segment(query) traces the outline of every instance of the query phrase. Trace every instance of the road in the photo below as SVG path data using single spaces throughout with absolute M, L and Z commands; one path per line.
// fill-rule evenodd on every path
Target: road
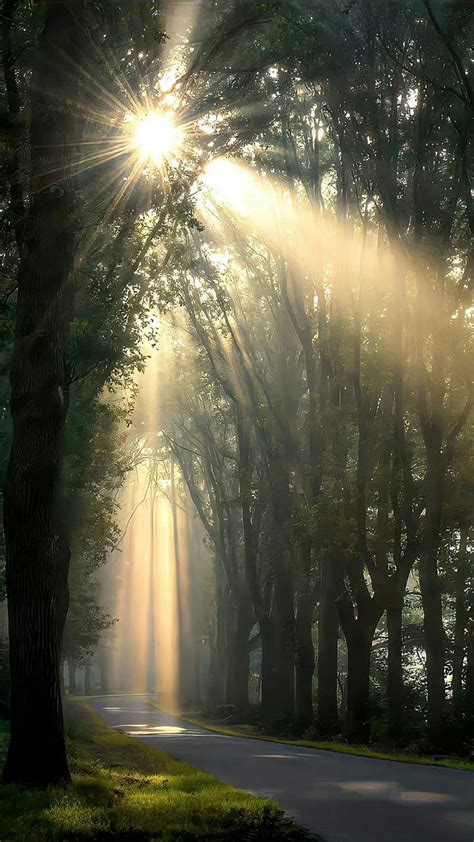
M 226 782 L 263 797 L 275 797 L 283 808 L 302 825 L 322 835 L 327 842 L 474 842 L 474 774 L 448 769 L 378 760 L 217 734 L 189 724 L 150 707 L 147 695 L 139 696 L 113 696 L 90 700 L 91 705 L 107 724 L 173 756 L 200 768 Z

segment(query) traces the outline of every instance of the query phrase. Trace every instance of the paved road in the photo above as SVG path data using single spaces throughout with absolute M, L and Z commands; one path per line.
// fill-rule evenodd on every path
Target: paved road
M 217 734 L 179 720 L 150 707 L 144 696 L 112 696 L 91 700 L 91 705 L 108 724 L 174 756 L 201 768 L 222 780 L 258 795 L 275 797 L 284 809 L 301 824 L 322 835 L 327 842 L 474 842 L 474 773 L 377 760 Z

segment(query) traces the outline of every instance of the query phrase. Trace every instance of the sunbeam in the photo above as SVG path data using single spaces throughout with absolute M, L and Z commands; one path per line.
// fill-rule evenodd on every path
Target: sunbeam
M 146 371 L 136 379 L 137 393 L 133 425 L 140 438 L 140 462 L 125 483 L 120 502 L 122 538 L 111 561 L 119 571 L 114 614 L 118 619 L 112 669 L 113 686 L 134 692 L 146 691 L 159 694 L 161 701 L 170 707 L 175 707 L 186 690 L 186 679 L 193 667 L 188 650 L 196 645 L 190 594 L 190 507 L 177 499 L 175 468 L 171 465 L 171 476 L 167 460 L 161 462 L 160 449 L 163 443 L 153 431 L 159 429 L 166 409 L 160 398 L 166 392 L 172 367 L 170 363 L 174 339 L 170 328 L 163 319 L 156 317 L 153 322 L 160 330 L 160 349 L 148 348 L 149 358 Z

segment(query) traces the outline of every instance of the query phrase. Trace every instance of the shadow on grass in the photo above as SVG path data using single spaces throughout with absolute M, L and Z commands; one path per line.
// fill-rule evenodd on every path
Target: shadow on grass
M 12 786 L 0 786 L 0 841 L 5 842 L 40 842 L 128 840 L 132 842 L 189 842 L 193 840 L 268 840 L 298 842 L 315 838 L 285 818 L 277 803 L 272 800 L 263 800 L 218 781 L 201 771 L 106 727 L 84 702 L 68 704 L 67 717 L 68 744 L 73 783 L 68 789 L 30 790 Z

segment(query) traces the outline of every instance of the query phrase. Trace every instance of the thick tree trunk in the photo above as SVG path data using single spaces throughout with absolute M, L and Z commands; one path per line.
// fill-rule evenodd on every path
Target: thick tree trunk
M 260 619 L 259 623 L 262 649 L 261 668 L 261 710 L 262 718 L 265 722 L 270 723 L 279 717 L 276 708 L 276 671 L 275 660 L 274 627 L 272 618 L 266 617 Z
M 239 606 L 234 612 L 229 611 L 226 634 L 226 667 L 225 704 L 235 706 L 239 712 L 244 712 L 248 709 L 249 699 L 248 695 L 249 677 L 249 652 L 248 639 L 253 623 L 250 617 L 246 606 Z
M 91 668 L 89 664 L 84 667 L 84 695 L 88 696 L 91 695 Z
M 465 711 L 471 718 L 474 714 L 474 624 L 470 621 L 467 632 L 466 653 L 466 672 L 465 695 Z
M 272 615 L 260 620 L 260 627 L 262 642 L 262 717 L 268 724 L 291 718 L 294 707 L 294 626 L 293 595 L 290 583 L 282 577 L 275 584 Z
M 402 619 L 403 597 L 400 597 L 387 608 L 388 652 L 387 675 L 388 723 L 389 735 L 394 738 L 401 737 L 405 729 L 405 692 L 403 676 L 402 655 Z
M 197 584 L 196 579 L 198 567 L 195 551 L 200 545 L 200 539 L 195 529 L 195 522 L 189 514 L 192 503 L 188 492 L 185 524 L 186 528 L 186 565 L 185 576 L 186 588 L 184 602 L 186 622 L 183 643 L 183 665 L 184 681 L 183 692 L 185 705 L 199 705 L 200 699 L 199 654 L 200 628 L 197 613 L 196 602 L 190 597 L 196 590 Z
M 370 660 L 373 635 L 370 631 L 364 629 L 358 624 L 351 639 L 347 642 L 348 656 L 347 718 L 347 732 L 350 739 L 355 742 L 366 742 L 370 735 Z
M 442 613 L 441 588 L 438 572 L 437 562 L 438 548 L 438 538 L 435 532 L 430 531 L 425 541 L 425 545 L 420 562 L 420 586 L 422 598 L 428 698 L 428 729 L 435 744 L 439 744 L 443 737 L 443 728 L 445 708 L 445 679 L 444 675 L 445 657 L 445 637 Z
M 437 556 L 429 554 L 422 559 L 420 566 L 420 580 L 424 617 L 424 631 L 428 696 L 428 726 L 431 736 L 436 742 L 442 737 L 445 703 L 445 681 L 444 676 L 445 642 L 442 616 L 441 589 L 437 569 Z
M 277 577 L 275 585 L 273 613 L 274 619 L 274 634 L 276 678 L 277 689 L 276 696 L 276 719 L 285 719 L 292 716 L 294 707 L 294 679 L 295 659 L 294 644 L 295 620 L 293 591 L 290 571 L 285 569 Z
M 438 558 L 442 520 L 443 488 L 443 478 L 442 435 L 438 419 L 432 420 L 428 423 L 425 419 L 424 423 L 427 428 L 424 433 L 428 462 L 426 481 L 426 511 L 421 546 L 419 569 L 420 586 L 422 601 L 428 699 L 427 704 L 428 729 L 434 745 L 441 746 L 444 738 L 443 732 L 445 709 L 445 634 L 443 624 L 441 584 L 438 572 Z
M 224 698 L 226 667 L 225 634 L 226 607 L 227 597 L 223 580 L 222 564 L 216 559 L 216 618 L 214 639 L 210 641 L 209 686 L 209 699 L 211 704 L 216 706 L 220 705 L 224 702 Z
M 177 604 L 177 651 L 175 656 L 177 660 L 177 673 L 176 702 L 179 706 L 187 704 L 189 699 L 189 688 L 188 683 L 189 675 L 186 662 L 186 640 L 185 619 L 188 620 L 183 603 L 183 591 L 184 579 L 183 562 L 187 561 L 183 557 L 181 542 L 176 494 L 175 469 L 174 459 L 172 457 L 170 466 L 171 470 L 170 505 L 172 514 L 175 575 L 175 584 Z M 186 551 L 184 546 L 184 556 Z
M 467 551 L 468 529 L 464 527 L 461 531 L 455 585 L 455 619 L 453 665 L 452 688 L 453 705 L 457 711 L 461 711 L 463 692 L 463 669 L 465 654 L 465 643 L 467 619 L 466 598 L 468 568 L 467 561 Z
M 339 585 L 338 581 L 339 569 L 332 559 L 326 557 L 321 560 L 321 589 L 319 613 L 318 656 L 318 685 L 317 716 L 319 728 L 323 734 L 331 734 L 337 730 L 338 721 L 337 679 L 338 675 L 338 644 L 339 622 L 336 600 L 338 595 Z
M 8 594 L 12 715 L 11 739 L 4 771 L 4 781 L 44 786 L 69 780 L 64 739 L 60 669 L 61 634 L 67 605 L 67 565 L 69 554 L 57 550 L 61 542 L 60 507 L 64 433 L 67 403 L 66 351 L 74 294 L 74 262 L 78 244 L 78 226 L 75 183 L 71 177 L 71 157 L 77 150 L 80 120 L 79 108 L 85 3 L 45 2 L 45 17 L 40 36 L 31 84 L 31 144 L 32 196 L 25 231 L 24 249 L 19 272 L 16 334 L 11 375 L 11 406 L 13 437 L 5 487 L 4 524 L 6 544 L 6 577 Z
M 288 467 L 281 458 L 275 458 L 271 463 L 269 477 L 272 499 L 272 550 L 275 559 L 273 568 L 274 574 L 272 602 L 270 617 L 273 628 L 273 675 L 272 682 L 273 686 L 272 701 L 270 708 L 272 712 L 271 720 L 275 721 L 287 719 L 292 716 L 294 707 L 294 673 L 295 659 L 294 644 L 295 626 L 293 564 L 290 536 L 291 500 Z
M 309 725 L 313 719 L 312 683 L 315 664 L 314 649 L 312 638 L 312 620 L 314 604 L 314 597 L 310 594 L 298 595 L 297 599 L 295 633 L 295 689 L 294 718 L 302 726 Z

